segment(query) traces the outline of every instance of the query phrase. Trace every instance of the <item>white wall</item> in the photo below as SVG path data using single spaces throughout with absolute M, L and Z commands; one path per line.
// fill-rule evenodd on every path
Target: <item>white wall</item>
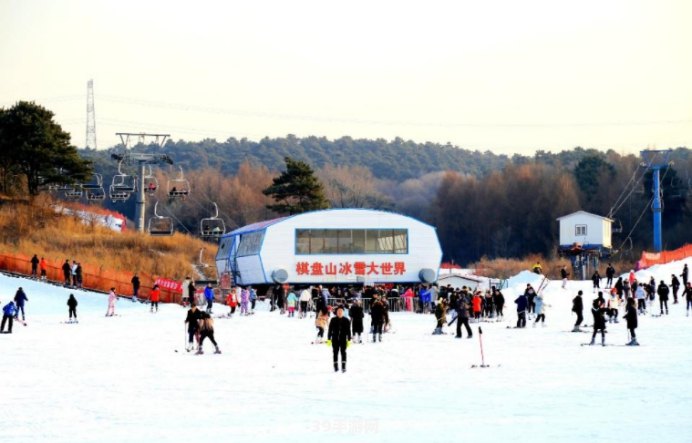
M 559 219 L 560 245 L 570 245 L 574 243 L 597 245 L 601 245 L 605 247 L 611 247 L 611 238 L 612 222 L 599 216 L 583 212 L 578 212 Z M 585 236 L 576 236 L 575 234 L 577 225 L 587 225 L 587 232 Z

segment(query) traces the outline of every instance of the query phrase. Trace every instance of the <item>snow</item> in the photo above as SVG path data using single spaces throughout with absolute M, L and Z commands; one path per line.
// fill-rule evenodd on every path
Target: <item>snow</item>
M 147 305 L 120 299 L 115 310 L 121 316 L 104 318 L 107 303 L 105 294 L 70 290 L 43 283 L 0 275 L 0 300 L 4 306 L 20 285 L 27 292 L 27 328 L 15 322 L 13 335 L 0 335 L 0 364 L 4 378 L 0 390 L 0 437 L 6 442 L 176 442 L 180 441 L 289 442 L 357 441 L 368 442 L 508 441 L 519 442 L 653 441 L 692 442 L 692 422 L 687 416 L 692 404 L 692 340 L 692 317 L 685 317 L 685 304 L 670 305 L 670 316 L 640 318 L 637 334 L 641 347 L 579 345 L 590 340 L 590 334 L 568 333 L 574 322 L 570 301 L 581 288 L 588 308 L 592 297 L 591 282 L 570 281 L 565 291 L 559 281 L 551 281 L 545 291 L 547 328 L 506 329 L 516 321 L 512 294 L 522 291 L 528 282 L 537 287 L 541 276 L 523 272 L 508 282 L 506 322 L 481 324 L 487 369 L 470 368 L 480 362 L 478 325 L 473 324 L 473 340 L 431 335 L 435 322 L 433 316 L 392 312 L 394 333 L 384 335 L 382 344 L 351 345 L 347 373 L 333 373 L 330 348 L 313 344 L 314 319 L 288 319 L 259 302 L 256 316 L 216 320 L 216 338 L 224 354 L 214 355 L 210 344 L 205 344 L 207 354 L 196 356 L 184 352 L 184 308 L 162 304 L 159 314 L 151 314 Z M 658 282 L 682 271 L 680 261 L 637 273 L 643 277 L 653 272 Z M 71 291 L 78 297 L 80 324 L 61 324 L 67 317 L 66 301 Z M 624 344 L 628 338 L 624 322 L 608 325 L 607 343 Z M 593 322 L 587 307 L 585 323 Z M 215 314 L 227 311 L 217 304 Z

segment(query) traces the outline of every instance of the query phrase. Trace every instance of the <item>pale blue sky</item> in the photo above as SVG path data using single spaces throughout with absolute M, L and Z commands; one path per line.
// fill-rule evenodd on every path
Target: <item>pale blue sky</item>
M 139 131 L 171 133 L 173 139 L 246 137 L 255 140 L 292 133 L 301 136 L 395 138 L 452 143 L 465 148 L 531 154 L 537 149 L 560 150 L 579 146 L 635 152 L 642 148 L 692 147 L 692 2 L 683 0 L 561 1 L 304 1 L 96 1 L 0 0 L 0 106 L 10 106 L 18 100 L 34 100 L 54 111 L 58 122 L 72 134 L 74 144 L 84 146 L 86 121 L 86 82 L 94 78 L 98 145 L 101 149 L 117 143 L 115 132 Z

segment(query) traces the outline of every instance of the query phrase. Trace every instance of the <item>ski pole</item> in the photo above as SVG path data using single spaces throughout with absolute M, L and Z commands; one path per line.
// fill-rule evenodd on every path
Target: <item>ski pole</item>
M 481 367 L 485 367 L 484 359 L 484 355 L 482 341 L 482 333 L 483 333 L 481 328 L 479 325 L 478 329 L 479 333 L 479 337 L 480 349 L 482 361 Z

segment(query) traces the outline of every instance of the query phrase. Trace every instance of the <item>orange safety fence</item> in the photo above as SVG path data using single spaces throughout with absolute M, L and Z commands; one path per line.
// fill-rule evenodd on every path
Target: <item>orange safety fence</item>
M 128 272 L 107 270 L 102 267 L 86 264 L 82 264 L 82 288 L 106 292 L 113 288 L 118 296 L 132 297 L 133 291 L 131 280 L 134 274 Z M 5 254 L 0 254 L 0 270 L 16 274 L 31 275 L 31 257 L 20 254 Z M 62 267 L 65 261 L 46 258 L 46 280 L 57 283 L 65 283 L 66 279 Z M 152 288 L 157 277 L 142 273 L 138 273 L 140 284 L 138 298 L 148 300 Z M 160 303 L 182 303 L 182 294 L 170 289 L 160 287 Z M 37 272 L 40 276 L 41 269 L 39 264 Z
M 686 244 L 686 245 L 673 251 L 653 252 L 649 252 L 643 251 L 641 258 L 638 262 L 638 268 L 643 269 L 655 265 L 668 263 L 674 261 L 679 261 L 691 256 L 692 256 L 692 244 Z

